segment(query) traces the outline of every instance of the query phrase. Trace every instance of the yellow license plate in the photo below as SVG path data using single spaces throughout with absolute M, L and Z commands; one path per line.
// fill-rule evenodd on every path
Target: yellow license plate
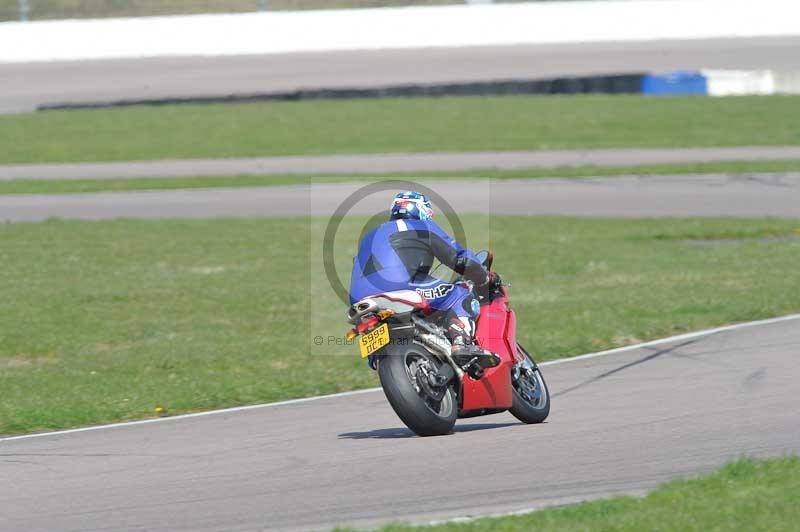
M 388 344 L 390 340 L 388 326 L 385 322 L 384 324 L 359 338 L 359 342 L 361 357 L 365 358 Z

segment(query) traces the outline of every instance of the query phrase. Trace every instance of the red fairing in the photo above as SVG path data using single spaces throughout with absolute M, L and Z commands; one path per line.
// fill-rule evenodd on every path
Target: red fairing
M 463 396 L 462 414 L 469 411 L 485 409 L 506 409 L 512 406 L 511 368 L 517 362 L 516 335 L 516 316 L 509 306 L 509 301 L 504 289 L 503 296 L 496 299 L 489 305 L 482 306 L 477 326 L 476 339 L 481 347 L 499 355 L 503 361 L 497 367 L 487 369 L 483 378 L 476 380 L 466 375 L 462 378 Z

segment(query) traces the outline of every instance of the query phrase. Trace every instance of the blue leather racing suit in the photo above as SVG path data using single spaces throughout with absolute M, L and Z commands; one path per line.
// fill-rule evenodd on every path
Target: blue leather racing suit
M 414 290 L 425 297 L 432 308 L 471 322 L 479 315 L 479 306 L 471 291 L 461 285 L 456 285 L 431 276 L 430 271 L 435 257 L 443 264 L 479 286 L 487 282 L 487 272 L 473 253 L 463 247 L 446 233 L 433 220 L 397 219 L 388 221 L 365 235 L 360 243 L 358 254 L 354 262 L 351 279 L 350 296 L 351 304 L 365 297 L 379 293 L 400 290 Z

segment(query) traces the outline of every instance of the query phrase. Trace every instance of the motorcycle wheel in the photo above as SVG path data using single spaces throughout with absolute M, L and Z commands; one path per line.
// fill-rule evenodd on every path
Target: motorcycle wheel
M 429 371 L 436 371 L 441 363 L 436 358 L 419 345 L 413 344 L 394 349 L 379 360 L 378 367 L 379 378 L 386 397 L 395 412 L 408 428 L 420 436 L 431 436 L 450 434 L 457 418 L 458 410 L 455 392 L 449 384 L 436 389 L 419 381 L 424 375 L 423 366 Z
M 535 364 L 531 356 L 519 343 L 518 348 L 527 360 L 519 366 L 519 372 L 515 377 L 512 373 L 513 401 L 512 406 L 509 410 L 512 415 L 524 423 L 529 424 L 541 423 L 548 417 L 550 409 L 550 394 L 544 378 L 540 370 Z

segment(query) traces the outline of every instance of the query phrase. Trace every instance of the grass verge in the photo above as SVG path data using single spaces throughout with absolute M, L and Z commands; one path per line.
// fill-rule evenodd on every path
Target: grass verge
M 322 272 L 321 240 L 327 220 L 311 219 L 124 220 L 97 222 L 61 221 L 0 225 L 0 422 L 0 435 L 148 417 L 160 406 L 169 414 L 328 393 L 376 385 L 375 377 L 358 358 L 356 346 L 338 345 L 346 328 L 343 304 L 336 299 Z M 688 219 L 635 220 L 469 216 L 464 218 L 469 247 L 494 249 L 497 268 L 512 285 L 511 297 L 518 314 L 520 340 L 543 361 L 732 322 L 800 312 L 800 229 L 796 220 Z M 336 241 L 336 266 L 346 277 L 365 218 L 353 217 L 344 221 Z M 311 341 L 317 335 L 327 340 L 319 347 Z
M 347 182 L 388 179 L 411 179 L 417 181 L 452 179 L 521 179 L 548 178 L 574 178 L 629 175 L 644 176 L 655 175 L 708 174 L 724 173 L 728 174 L 800 172 L 800 161 L 753 161 L 749 162 L 734 162 L 679 164 L 621 167 L 600 167 L 594 166 L 522 169 L 518 170 L 500 170 L 492 169 L 454 172 L 396 173 L 372 175 L 260 175 L 145 178 L 57 180 L 27 179 L 0 181 L 0 195 L 23 194 L 50 194 L 187 189 L 259 187 L 332 182 Z
M 168 106 L 62 111 L 0 116 L 0 163 L 79 162 L 311 154 L 560 149 L 579 148 L 730 146 L 755 145 L 795 145 L 800 143 L 800 96 L 775 96 L 708 98 L 685 97 L 655 98 L 632 95 L 587 95 L 583 96 L 545 96 L 461 97 Z
M 464 523 L 450 523 L 427 527 L 414 527 L 395 525 L 382 528 L 380 532 L 469 532 L 498 531 L 509 532 L 534 530 L 549 531 L 580 531 L 597 530 L 622 532 L 655 531 L 733 531 L 738 530 L 785 531 L 796 530 L 800 515 L 800 459 L 796 455 L 764 460 L 742 459 L 729 463 L 719 471 L 692 479 L 677 480 L 664 484 L 643 498 L 618 497 L 561 508 L 541 510 L 530 514 L 497 518 L 486 518 Z

